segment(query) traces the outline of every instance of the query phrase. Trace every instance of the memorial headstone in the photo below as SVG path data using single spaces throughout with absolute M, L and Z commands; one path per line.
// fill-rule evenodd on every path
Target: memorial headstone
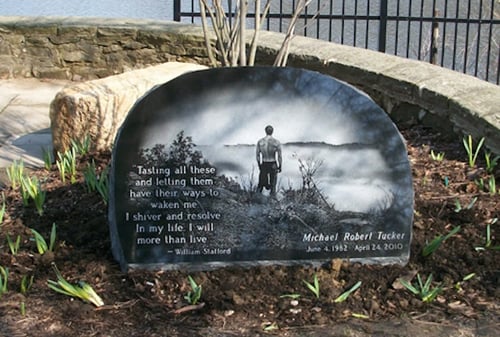
M 109 219 L 113 254 L 123 268 L 206 269 L 227 265 L 322 263 L 334 258 L 342 258 L 369 263 L 406 263 L 409 257 L 413 211 L 413 193 L 411 171 L 403 138 L 386 113 L 365 94 L 349 85 L 321 73 L 291 68 L 252 67 L 210 69 L 185 74 L 150 91 L 130 111 L 115 140 L 111 169 Z

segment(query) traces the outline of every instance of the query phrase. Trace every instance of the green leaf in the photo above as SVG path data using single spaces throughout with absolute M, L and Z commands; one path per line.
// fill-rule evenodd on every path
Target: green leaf
M 284 294 L 279 297 L 282 298 L 286 298 L 297 299 L 301 297 L 301 295 L 299 294 L 293 293 L 295 294 Z
M 316 297 L 317 298 L 319 298 L 320 294 L 319 280 L 318 279 L 316 274 L 315 273 L 313 280 L 313 284 L 310 283 L 305 280 L 303 280 L 303 281 L 307 287 Z
M 37 249 L 40 255 L 43 255 L 48 249 L 47 243 L 46 242 L 42 235 L 34 229 L 31 229 L 31 231 L 34 236 L 35 241 L 36 243 Z
M 461 227 L 462 226 L 456 226 L 448 234 L 444 236 L 440 235 L 436 237 L 427 245 L 423 248 L 422 255 L 425 257 L 433 253 L 442 243 L 443 242 L 460 231 Z
M 56 238 L 56 227 L 55 223 L 53 223 L 51 231 L 50 238 L 49 251 L 53 251 L 54 249 L 55 242 Z
M 412 285 L 412 284 L 407 281 L 403 279 L 399 279 L 399 282 L 406 288 L 413 293 L 413 294 L 418 296 L 420 293 L 421 292 Z
M 422 291 L 423 294 L 427 294 L 429 291 L 433 277 L 432 272 L 427 279 L 423 287 L 421 287 Z M 420 275 L 418 275 L 419 279 L 420 281 Z
M 367 319 L 369 318 L 369 316 L 362 314 L 356 313 L 352 313 L 351 315 L 356 318 L 360 318 Z
M 343 293 L 333 301 L 336 303 L 339 303 L 345 301 L 350 295 L 352 293 L 358 289 L 361 286 L 362 282 L 360 281 L 358 281 L 355 285 L 345 292 Z
M 442 287 L 438 286 L 437 287 L 428 293 L 427 293 L 422 297 L 422 301 L 428 303 L 433 301 L 439 294 L 442 290 Z
M 53 268 L 55 272 L 57 277 L 57 281 L 48 280 L 48 287 L 53 290 L 59 293 L 69 296 L 73 297 L 77 297 L 83 300 L 91 303 L 98 307 L 104 305 L 103 301 L 95 292 L 91 286 L 81 280 L 78 285 L 73 285 L 66 281 L 63 277 L 58 269 L 54 263 Z

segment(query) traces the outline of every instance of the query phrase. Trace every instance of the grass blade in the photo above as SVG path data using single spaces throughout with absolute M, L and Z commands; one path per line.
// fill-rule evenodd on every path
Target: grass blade
M 362 282 L 360 281 L 358 281 L 355 285 L 345 292 L 343 293 L 333 301 L 336 303 L 339 303 L 344 301 L 355 291 L 361 286 Z

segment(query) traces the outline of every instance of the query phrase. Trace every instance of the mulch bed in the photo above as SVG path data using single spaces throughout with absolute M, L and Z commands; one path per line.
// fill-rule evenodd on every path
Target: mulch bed
M 465 150 L 459 137 L 451 141 L 432 130 L 414 125 L 401 131 L 407 141 L 414 179 L 415 201 L 413 236 L 410 262 L 405 266 L 362 265 L 346 262 L 332 261 L 319 268 L 305 266 L 231 267 L 205 272 L 163 271 L 134 271 L 123 274 L 111 254 L 107 217 L 107 207 L 97 193 L 87 193 L 81 173 L 76 184 L 62 184 L 55 166 L 49 171 L 41 169 L 29 173 L 39 177 L 47 193 L 44 216 L 39 216 L 32 205 L 24 206 L 19 192 L 10 188 L 4 172 L 0 182 L 6 203 L 6 212 L 0 228 L 0 265 L 9 270 L 8 291 L 0 297 L 0 336 L 251 336 L 268 334 L 283 336 L 315 335 L 321 336 L 413 335 L 406 327 L 389 322 L 402 321 L 424 324 L 414 334 L 437 335 L 461 329 L 469 334 L 496 335 L 500 328 L 499 311 L 499 250 L 475 248 L 486 245 L 486 227 L 490 223 L 492 246 L 500 244 L 498 237 L 500 222 L 494 223 L 500 216 L 500 195 L 488 193 L 488 181 L 492 175 L 500 183 L 500 173 L 497 167 L 493 173 L 486 172 L 482 151 L 474 168 L 469 167 Z M 104 307 L 96 308 L 91 304 L 56 293 L 47 287 L 47 279 L 56 280 L 51 263 L 56 264 L 66 278 L 73 283 L 82 280 L 92 285 L 105 302 Z M 398 283 L 398 278 L 415 276 L 418 272 L 424 280 L 432 273 L 432 288 L 440 284 L 444 289 L 433 302 L 425 303 Z M 38 255 L 30 229 L 34 228 L 47 238 L 53 223 L 57 224 L 57 242 L 54 254 Z M 190 308 L 184 297 L 189 290 L 188 274 L 204 287 L 200 306 Z M 457 226 L 461 226 L 460 231 L 444 242 L 434 253 L 427 257 L 422 256 L 422 248 L 437 235 L 447 234 Z M 83 159 L 82 163 L 93 159 L 99 168 L 108 165 L 110 153 L 97 153 Z M 363 285 L 341 304 L 333 300 L 359 280 Z M 311 281 L 316 273 L 320 286 L 320 295 L 317 299 L 304 285 L 303 280 Z M 14 240 L 19 234 L 21 241 L 17 255 L 11 254 L 5 235 Z M 22 277 L 34 275 L 33 285 L 24 295 L 20 291 Z M 446 153 L 442 161 L 432 160 L 430 150 Z M 301 294 L 296 300 L 280 295 L 292 293 Z M 463 281 L 464 277 L 473 273 L 469 280 Z M 24 304 L 25 314 L 20 313 Z

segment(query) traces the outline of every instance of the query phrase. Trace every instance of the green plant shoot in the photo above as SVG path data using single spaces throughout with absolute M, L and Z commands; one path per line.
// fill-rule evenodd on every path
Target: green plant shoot
M 457 213 L 458 213 L 463 210 L 463 207 L 457 197 L 455 200 L 455 207 L 454 211 Z M 469 203 L 466 207 L 465 209 L 468 210 L 472 209 L 472 208 L 476 202 L 477 201 L 477 197 L 474 197 Z
M 0 266 L 0 297 L 5 293 L 7 292 L 8 274 L 9 271 L 7 267 Z
M 44 168 L 48 171 L 50 171 L 52 164 L 53 160 L 51 151 L 47 148 L 42 148 L 43 159 L 44 163 Z
M 107 165 L 106 167 L 101 173 L 99 177 L 99 181 L 96 187 L 98 192 L 101 196 L 105 204 L 107 204 L 109 199 L 108 177 L 108 172 L 109 168 Z
M 432 149 L 431 152 L 431 159 L 435 161 L 442 161 L 444 159 L 445 153 L 443 152 L 435 153 Z
M 100 175 L 97 172 L 94 160 L 85 168 L 84 173 L 83 172 L 88 192 L 92 192 L 97 191 L 101 196 L 106 205 L 109 199 L 108 184 L 108 173 L 109 167 L 107 166 L 103 169 Z
M 22 178 L 20 185 L 20 189 L 21 195 L 23 202 L 24 207 L 28 207 L 30 198 L 29 191 L 26 187 L 25 189 L 26 184 L 22 182 L 24 182 L 24 178 Z
M 292 293 L 290 294 L 284 294 L 279 297 L 282 298 L 286 298 L 297 299 L 301 297 L 301 295 L 296 293 Z
M 463 277 L 461 281 L 456 282 L 455 287 L 456 290 L 461 291 L 462 289 L 462 283 L 471 279 L 476 275 L 475 273 L 471 273 Z
M 85 301 L 93 304 L 97 307 L 103 306 L 104 303 L 100 296 L 96 293 L 90 285 L 82 281 L 78 282 L 78 284 L 74 285 L 65 280 L 58 269 L 55 264 L 52 265 L 57 277 L 57 281 L 48 280 L 48 287 L 53 290 L 57 292 L 68 296 L 73 297 L 79 298 Z
M 0 208 L 0 226 L 2 225 L 6 209 L 5 198 L 3 191 L 2 193 L 2 206 Z
M 22 316 L 25 316 L 26 312 L 26 306 L 24 301 L 21 301 L 20 304 L 20 312 Z
M 48 246 L 46 241 L 41 234 L 34 229 L 31 229 L 32 234 L 33 232 L 35 242 L 39 253 L 41 255 L 45 254 L 48 251 L 53 251 L 54 249 L 56 237 L 56 227 L 55 223 L 53 223 L 51 231 L 49 244 Z
M 496 185 L 496 181 L 494 176 L 492 174 L 489 178 L 488 183 L 488 187 L 490 195 L 493 196 L 497 193 Z
M 23 177 L 21 185 L 21 189 L 23 192 L 23 201 L 25 197 L 31 198 L 34 202 L 38 213 L 41 217 L 43 214 L 43 207 L 45 200 L 46 192 L 41 189 L 41 185 L 36 177 L 30 178 L 32 177 Z
M 429 303 L 433 301 L 439 294 L 443 289 L 440 284 L 431 290 L 432 276 L 432 272 L 427 279 L 424 284 L 419 274 L 417 274 L 417 278 L 418 284 L 414 285 L 411 283 L 403 279 L 399 279 L 399 282 L 406 288 L 415 295 L 419 297 L 423 302 Z
M 56 161 L 56 165 L 60 174 L 60 177 L 63 184 L 65 184 L 66 180 L 66 169 L 68 165 L 65 162 L 66 158 L 64 158 L 59 152 L 58 155 L 59 159 Z
M 268 332 L 275 331 L 273 330 L 278 330 L 279 328 L 278 324 L 275 322 L 271 322 L 273 323 L 266 323 L 262 325 L 262 327 L 263 331 Z
M 201 297 L 202 293 L 202 286 L 197 284 L 195 280 L 189 275 L 188 274 L 188 279 L 191 289 L 184 297 L 188 302 L 189 304 L 194 305 L 198 302 Z
M 462 226 L 457 226 L 451 230 L 446 236 L 440 235 L 436 237 L 428 244 L 423 248 L 422 254 L 423 256 L 427 256 L 431 254 L 436 250 L 437 250 L 442 243 L 446 240 L 460 231 L 461 227 Z
M 65 183 L 66 181 L 66 176 L 69 175 L 70 179 L 70 183 L 72 184 L 76 183 L 76 176 L 77 172 L 76 167 L 77 158 L 76 151 L 75 147 L 71 147 L 71 149 L 63 153 L 57 152 L 58 159 L 55 164 L 58 168 L 62 182 Z
M 480 179 L 475 179 L 474 181 L 479 190 L 484 191 L 485 187 L 484 180 L 483 178 L 478 178 Z
M 79 141 L 71 140 L 72 148 L 75 149 L 76 154 L 83 155 L 87 154 L 89 152 L 91 140 L 89 135 L 87 133 L 83 139 L 84 140 Z
M 464 137 L 463 139 L 463 143 L 468 157 L 468 163 L 471 168 L 475 166 L 478 154 L 484 142 L 485 138 L 483 136 L 480 140 L 476 148 L 474 150 L 472 136 L 468 134 L 468 138 Z
M 13 241 L 12 240 L 8 234 L 7 233 L 6 237 L 9 248 L 10 251 L 13 256 L 17 255 L 19 250 L 21 237 L 22 236 L 18 235 L 15 242 Z
M 360 281 L 358 281 L 355 285 L 348 290 L 343 293 L 333 301 L 336 303 L 344 302 L 354 291 L 355 291 L 361 286 L 362 282 Z
M 18 161 L 14 160 L 11 166 L 6 169 L 8 178 L 10 182 L 13 189 L 17 189 L 17 188 L 21 183 L 22 178 L 24 175 L 24 164 L 22 160 Z
M 486 170 L 489 174 L 493 173 L 494 170 L 497 165 L 499 160 L 500 160 L 500 156 L 497 156 L 493 158 L 491 158 L 492 154 L 490 152 L 486 152 L 485 155 Z
M 34 275 L 31 275 L 29 278 L 28 275 L 24 275 L 21 280 L 20 291 L 24 296 L 31 288 L 33 283 L 34 277 Z
M 486 235 L 485 242 L 484 246 L 481 246 L 475 247 L 476 252 L 477 251 L 482 251 L 487 249 L 496 250 L 500 250 L 500 245 L 493 246 L 492 244 L 491 231 L 491 226 L 495 224 L 498 220 L 498 218 L 494 218 L 489 221 L 486 225 Z
M 314 273 L 313 282 L 312 284 L 303 279 L 303 281 L 307 288 L 318 298 L 320 297 L 320 288 L 319 281 L 316 273 L 315 275 Z

